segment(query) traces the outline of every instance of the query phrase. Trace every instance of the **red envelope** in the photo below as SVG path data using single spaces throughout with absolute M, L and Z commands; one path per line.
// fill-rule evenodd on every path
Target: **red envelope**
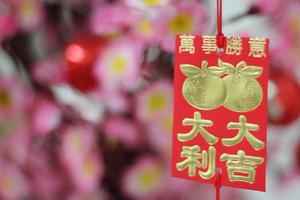
M 215 36 L 201 36 L 181 35 L 176 38 L 174 85 L 174 116 L 172 154 L 172 176 L 202 182 L 215 183 L 217 179 L 216 170 L 220 168 L 222 172 L 221 179 L 221 185 L 256 190 L 265 191 L 266 157 L 267 143 L 266 139 L 267 115 L 267 89 L 269 70 L 269 40 L 261 38 L 251 38 L 227 37 L 223 52 L 219 53 Z

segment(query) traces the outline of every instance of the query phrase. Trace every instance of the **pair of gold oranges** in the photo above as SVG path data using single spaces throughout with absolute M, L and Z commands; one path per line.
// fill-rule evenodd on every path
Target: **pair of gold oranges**
M 182 91 L 184 99 L 191 105 L 199 109 L 210 110 L 215 109 L 222 105 L 228 109 L 237 112 L 248 112 L 258 107 L 262 101 L 263 95 L 262 89 L 259 83 L 256 79 L 262 74 L 262 68 L 255 66 L 248 66 L 246 62 L 242 61 L 238 63 L 236 67 L 229 63 L 223 62 L 220 58 L 218 61 L 218 66 L 214 66 L 208 67 L 208 62 L 203 60 L 201 68 L 199 68 L 193 65 L 185 64 L 179 65 L 182 72 L 187 78 L 183 84 Z

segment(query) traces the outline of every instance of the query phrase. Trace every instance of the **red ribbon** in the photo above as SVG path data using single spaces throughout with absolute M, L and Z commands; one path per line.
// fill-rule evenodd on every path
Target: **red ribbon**
M 217 26 L 218 32 L 216 37 L 217 39 L 217 44 L 218 48 L 223 48 L 224 46 L 225 39 L 224 35 L 222 31 L 222 0 L 217 0 Z

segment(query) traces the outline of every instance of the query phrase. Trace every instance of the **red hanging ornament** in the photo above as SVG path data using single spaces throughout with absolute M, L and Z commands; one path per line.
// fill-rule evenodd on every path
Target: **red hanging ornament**
M 107 44 L 110 39 L 98 36 L 88 33 L 82 33 L 70 42 L 67 46 L 65 50 L 65 57 L 67 61 L 67 78 L 69 83 L 76 88 L 84 92 L 89 91 L 93 89 L 98 86 L 98 82 L 97 82 L 93 72 L 94 63 L 101 53 Z
M 270 78 L 276 88 L 276 94 L 269 102 L 269 122 L 277 124 L 287 124 L 292 122 L 299 117 L 300 111 L 300 106 L 299 102 L 300 96 L 300 89 L 299 85 L 292 75 L 278 69 L 274 69 L 276 70 L 271 71 Z
M 215 184 L 216 192 L 216 200 L 220 199 L 220 193 L 221 185 L 254 190 L 265 191 L 266 185 L 266 179 L 267 113 L 267 103 L 269 68 L 269 39 L 265 38 L 251 37 L 224 36 L 222 29 L 222 0 L 217 0 L 218 31 L 216 36 L 199 36 L 183 34 L 176 37 L 176 47 L 174 59 L 174 113 L 172 153 L 172 173 L 174 177 Z

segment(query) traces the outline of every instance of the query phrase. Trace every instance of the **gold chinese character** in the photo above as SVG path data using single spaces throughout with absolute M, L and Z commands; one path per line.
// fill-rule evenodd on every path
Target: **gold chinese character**
M 258 131 L 259 129 L 259 125 L 255 124 L 247 123 L 246 118 L 244 115 L 240 115 L 238 123 L 232 122 L 228 123 L 227 128 L 235 130 L 233 129 L 239 130 L 237 135 L 233 138 L 228 138 L 222 139 L 222 141 L 223 145 L 228 146 L 232 146 L 240 143 L 245 137 L 247 140 L 255 150 L 259 150 L 263 148 L 264 146 L 264 142 L 261 141 L 252 135 L 249 131 Z
M 202 36 L 203 40 L 202 49 L 205 53 L 206 54 L 210 54 L 212 52 L 217 50 L 217 41 L 215 36 Z
M 258 164 L 262 164 L 264 162 L 264 158 L 252 156 L 247 156 L 244 151 L 240 150 L 239 150 L 237 154 L 238 155 L 230 155 L 225 153 L 221 155 L 221 161 L 227 161 L 226 163 L 228 176 L 230 181 L 234 182 L 235 181 L 239 181 L 246 182 L 251 184 L 255 182 L 256 176 L 256 168 Z
M 193 145 L 195 146 L 183 146 L 183 149 L 181 153 L 181 157 L 186 158 L 185 160 L 176 164 L 176 168 L 180 171 L 184 170 L 184 169 L 188 168 L 188 175 L 191 177 L 196 175 L 196 169 L 199 168 L 203 169 L 207 169 L 207 171 L 206 172 L 200 171 L 198 172 L 199 176 L 205 179 L 210 179 L 214 176 L 215 172 L 215 161 L 216 151 L 215 147 L 211 146 L 209 148 L 209 152 L 208 152 L 204 150 L 200 153 L 201 148 L 197 145 Z
M 187 52 L 191 54 L 194 54 L 195 50 L 194 42 L 195 36 L 189 35 L 183 35 L 179 36 L 180 38 L 180 44 L 179 51 L 180 53 L 185 52 Z
M 226 54 L 233 55 L 240 55 L 243 48 L 242 45 L 242 39 L 239 37 L 228 37 L 227 39 L 227 43 Z
M 216 143 L 218 140 L 219 139 L 215 136 L 206 131 L 203 127 L 209 127 L 213 125 L 213 122 L 209 120 L 206 120 L 201 118 L 201 114 L 199 112 L 195 112 L 194 114 L 194 118 L 185 118 L 182 122 L 182 123 L 184 126 L 189 125 L 193 126 L 192 130 L 190 132 L 186 133 L 179 133 L 177 138 L 178 138 L 179 141 L 184 142 L 189 141 L 196 137 L 197 133 L 199 132 L 208 144 L 212 145 Z
M 251 56 L 257 58 L 266 57 L 266 39 L 254 38 L 250 38 L 249 42 L 250 46 L 250 52 L 248 56 Z

